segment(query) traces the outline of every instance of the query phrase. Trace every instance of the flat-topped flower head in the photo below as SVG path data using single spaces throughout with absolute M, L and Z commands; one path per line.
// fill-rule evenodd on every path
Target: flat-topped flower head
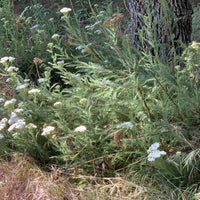
M 6 124 L 8 120 L 7 118 L 3 118 L 0 122 L 0 131 L 4 129 L 6 126 Z
M 60 64 L 64 64 L 64 60 L 60 60 L 62 61 L 57 61 L 57 64 L 62 65 Z
M 61 36 L 58 34 L 53 34 L 52 37 L 52 39 L 56 39 L 57 38 Z
M 16 72 L 20 69 L 14 66 L 10 66 L 6 71 L 9 72 L 14 72 L 14 71 Z
M 151 161 L 155 161 L 155 159 L 160 157 L 162 155 L 166 155 L 166 152 L 165 151 L 161 151 L 157 150 L 152 152 L 148 155 L 148 161 L 153 162 Z
M 16 99 L 12 98 L 14 99 L 9 100 L 4 103 L 4 107 L 8 107 L 13 105 L 16 101 Z
M 15 58 L 10 56 L 9 55 L 8 59 L 10 62 L 15 60 Z
M 84 132 L 88 129 L 84 126 L 82 125 L 79 126 L 74 129 L 74 132 Z
M 65 14 L 71 11 L 71 8 L 70 8 L 65 7 L 61 9 L 60 12 L 64 14 Z
M 84 104 L 88 101 L 87 100 L 86 98 L 82 98 L 82 100 L 81 98 L 79 102 L 81 103 L 79 104 Z
M 38 127 L 32 123 L 28 123 L 30 124 L 26 125 L 26 128 L 31 129 L 36 129 Z
M 137 113 L 137 118 L 138 116 L 139 120 L 143 120 L 147 118 L 147 115 L 142 111 L 141 111 Z
M 57 102 L 56 102 L 52 105 L 56 107 L 62 106 L 60 105 L 63 104 L 59 101 Z
M 33 26 L 32 25 L 31 30 L 39 27 L 39 25 L 37 24 Z
M 20 113 L 24 111 L 24 109 L 20 108 L 16 108 L 14 111 L 14 113 Z
M 29 84 L 27 83 L 20 85 L 16 87 L 16 90 L 21 90 L 28 87 Z
M 24 82 L 30 82 L 30 79 L 24 79 Z
M 44 78 L 39 78 L 38 81 L 40 83 L 46 82 L 48 80 Z
M 24 103 L 25 102 L 19 102 L 18 105 L 18 107 L 22 107 Z
M 19 129 L 23 129 L 24 128 L 26 124 L 24 120 L 25 119 L 21 119 L 19 120 L 15 123 L 11 125 L 8 129 L 9 133 L 10 132 L 17 129 L 18 130 Z
M 4 62 L 8 61 L 8 57 L 4 57 L 0 59 L 0 63 L 6 63 Z
M 5 56 L 7 57 L 4 57 L 0 59 L 0 63 L 4 63 L 8 61 L 11 62 L 15 60 L 15 58 L 10 56 L 9 57 Z
M 159 143 L 155 143 L 150 146 L 150 147 L 147 151 L 148 155 L 149 154 L 147 158 L 149 162 L 155 161 L 155 159 L 160 157 L 162 155 L 166 155 L 166 153 L 167 152 L 163 151 L 158 150 L 158 149 L 160 145 Z
M 133 128 L 133 126 L 132 122 L 124 122 L 124 123 L 117 125 L 116 129 L 117 128 L 131 128 L 129 129 Z
M 13 124 L 20 120 L 21 119 L 17 116 L 16 112 L 12 112 L 11 115 L 11 116 L 8 122 L 9 125 Z
M 150 152 L 155 151 L 159 148 L 160 144 L 159 143 L 155 143 L 151 145 L 147 151 L 147 153 L 152 153 Z
M 32 89 L 28 91 L 28 94 L 37 94 L 41 92 L 39 89 Z
M 0 98 L 0 103 L 4 102 L 6 100 L 4 98 Z
M 44 128 L 43 127 L 43 131 L 41 135 L 45 136 L 51 134 L 55 129 L 56 128 L 52 126 L 48 126 Z
M 13 138 L 15 138 L 21 134 L 17 132 L 16 132 L 12 134 Z

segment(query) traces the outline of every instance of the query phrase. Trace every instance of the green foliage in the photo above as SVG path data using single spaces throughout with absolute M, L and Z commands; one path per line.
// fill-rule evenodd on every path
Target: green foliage
M 175 56 L 172 63 L 168 56 L 161 58 L 157 52 L 154 57 L 149 49 L 138 50 L 130 44 L 130 37 L 121 30 L 123 15 L 116 11 L 110 2 L 106 7 L 99 5 L 86 11 L 84 6 L 87 2 L 83 1 L 78 13 L 72 8 L 72 12 L 56 13 L 38 4 L 36 6 L 26 7 L 21 16 L 16 16 L 12 13 L 4 14 L 4 18 L 0 20 L 1 27 L 1 44 L 6 43 L 6 48 L 0 48 L 1 61 L 0 68 L 1 81 L 0 108 L 0 136 L 1 154 L 14 151 L 32 155 L 42 164 L 53 163 L 83 169 L 85 173 L 104 176 L 114 175 L 118 171 L 125 169 L 131 169 L 140 173 L 162 177 L 170 182 L 170 186 L 179 191 L 181 196 L 182 189 L 189 188 L 194 192 L 192 188 L 198 184 L 199 176 L 199 102 L 200 91 L 199 84 L 199 60 L 200 44 L 195 41 L 186 48 L 181 56 Z M 152 162 L 148 161 L 147 151 L 150 145 L 158 141 L 167 155 Z M 156 48 L 155 37 L 151 45 Z M 2 4 L 3 9 L 9 10 L 6 5 Z M 154 30 L 148 33 L 153 36 Z M 13 64 L 20 69 L 12 68 Z M 9 89 L 10 96 L 6 95 Z M 84 16 L 85 22 L 81 23 Z M 2 56 L 14 56 L 15 58 Z M 177 155 L 177 151 L 182 153 Z
M 192 34 L 193 41 L 194 40 L 195 40 L 199 42 L 200 40 L 199 34 L 200 32 L 199 18 L 200 16 L 200 3 L 199 3 L 194 7 L 193 22 L 193 30 L 194 30 Z

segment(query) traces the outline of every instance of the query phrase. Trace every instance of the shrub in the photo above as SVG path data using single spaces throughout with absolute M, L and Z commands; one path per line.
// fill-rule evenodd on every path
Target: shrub
M 163 61 L 158 55 L 154 56 L 148 49 L 138 51 L 129 42 L 129 35 L 122 33 L 121 26 L 123 15 L 119 13 L 112 15 L 112 11 L 108 12 L 92 8 L 93 16 L 87 18 L 87 25 L 81 25 L 79 17 L 69 9 L 61 10 L 59 22 L 63 27 L 48 33 L 48 39 L 37 32 L 28 38 L 34 41 L 30 46 L 30 53 L 28 60 L 34 66 L 34 70 L 24 76 L 19 57 L 15 59 L 13 53 L 16 48 L 12 46 L 16 38 L 9 39 L 10 47 L 6 53 L 8 57 L 1 58 L 1 73 L 4 78 L 1 84 L 12 92 L 9 97 L 2 92 L 0 102 L 1 119 L 0 124 L 1 137 L 0 141 L 2 148 L 1 152 L 15 151 L 31 155 L 38 160 L 41 164 L 54 163 L 82 169 L 86 173 L 97 175 L 113 175 L 118 170 L 126 168 L 152 173 L 159 172 L 177 187 L 184 187 L 196 185 L 195 175 L 199 176 L 198 170 L 198 154 L 195 154 L 188 165 L 189 154 L 199 151 L 198 125 L 199 121 L 199 57 L 200 43 L 194 42 L 187 47 L 181 57 L 175 56 L 172 63 L 167 56 Z M 165 158 L 157 158 L 151 163 L 147 162 L 148 156 L 147 150 L 151 144 L 156 142 L 160 143 L 163 151 L 160 155 L 166 153 Z M 21 18 L 30 29 L 30 24 L 22 14 Z M 25 25 L 23 25 L 22 37 L 18 41 L 24 41 Z M 12 25 L 8 25 L 8 35 L 12 35 Z M 51 26 L 51 22 L 43 24 L 47 29 Z M 194 172 L 194 176 L 188 181 L 188 175 Z M 41 47 L 41 51 L 36 55 L 37 47 Z M 181 59 L 184 69 L 179 65 Z M 49 57 L 45 61 L 41 60 L 45 57 Z M 176 155 L 181 150 L 181 155 Z M 65 37 L 61 34 L 65 32 Z M 31 47 L 35 43 L 36 47 Z

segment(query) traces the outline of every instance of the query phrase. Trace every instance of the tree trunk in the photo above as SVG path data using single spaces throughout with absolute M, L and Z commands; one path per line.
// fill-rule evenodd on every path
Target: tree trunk
M 131 39 L 134 45 L 138 48 L 142 47 L 150 41 L 153 42 L 152 39 L 158 43 L 162 44 L 169 53 L 169 47 L 172 51 L 172 45 L 174 49 L 175 48 L 177 53 L 180 54 L 182 49 L 179 46 L 178 42 L 172 42 L 180 40 L 186 44 L 191 42 L 192 24 L 192 7 L 189 0 L 127 0 L 131 16 L 131 22 L 130 27 L 131 35 Z

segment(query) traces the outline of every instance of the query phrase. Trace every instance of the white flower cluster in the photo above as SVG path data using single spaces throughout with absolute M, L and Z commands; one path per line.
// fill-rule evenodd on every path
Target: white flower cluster
M 58 65 L 63 64 L 64 64 L 64 60 L 60 60 L 62 61 L 57 61 L 57 63 Z
M 160 157 L 162 155 L 166 155 L 166 152 L 164 151 L 159 151 L 158 149 L 160 145 L 159 143 L 155 143 L 150 146 L 150 147 L 147 151 L 148 155 L 149 153 L 148 157 L 148 161 L 153 162 L 151 161 L 155 161 L 155 159 Z
M 28 91 L 28 94 L 37 94 L 41 92 L 39 89 L 32 89 Z
M 20 113 L 24 111 L 22 108 L 17 108 L 13 111 L 16 113 Z
M 57 103 L 56 101 L 53 105 L 54 107 L 58 107 L 62 105 L 62 104 L 59 100 Z
M 19 102 L 18 105 L 18 107 L 22 107 L 24 104 L 24 102 Z
M 74 132 L 84 132 L 88 129 L 84 126 L 82 125 L 79 126 L 74 129 Z
M 87 100 L 86 98 L 82 98 L 82 100 L 81 98 L 79 102 L 81 103 L 79 104 L 84 104 L 88 101 Z
M 0 131 L 4 129 L 6 126 L 6 124 L 8 120 L 7 118 L 3 118 L 0 122 Z
M 16 87 L 16 90 L 20 90 L 28 87 L 29 84 L 27 83 L 25 83 Z
M 20 120 L 20 119 L 14 111 L 13 113 L 12 111 L 11 116 L 8 122 L 9 125 L 13 124 Z
M 41 83 L 48 81 L 44 78 L 39 78 L 38 81 L 40 83 Z
M 31 30 L 39 27 L 39 25 L 37 24 L 35 25 L 30 28 Z
M 14 98 L 10 100 L 8 100 L 4 103 L 4 107 L 8 107 L 12 105 L 16 102 L 16 99 Z
M 71 8 L 70 8 L 65 7 L 61 9 L 60 12 L 64 14 L 65 14 L 71 11 Z
M 98 30 L 94 31 L 94 33 L 101 34 L 101 30 L 97 29 Z
M 95 22 L 94 24 L 85 26 L 86 29 L 89 30 L 93 30 L 97 24 L 98 26 L 98 24 L 102 22 L 100 21 Z
M 0 103 L 4 102 L 6 100 L 4 98 L 0 98 Z
M 4 63 L 8 61 L 11 62 L 15 60 L 15 58 L 13 57 L 9 57 L 11 56 L 7 57 L 8 56 L 5 57 L 4 57 L 0 59 L 0 63 Z
M 19 119 L 16 123 L 12 124 L 8 129 L 9 133 L 10 132 L 16 129 L 18 130 L 19 129 L 23 129 L 24 128 L 26 124 L 24 120 L 25 119 Z
M 14 72 L 14 71 L 16 72 L 20 69 L 14 66 L 10 66 L 6 71 L 9 72 Z
M 48 126 L 44 128 L 43 127 L 43 131 L 41 135 L 45 136 L 51 134 L 55 129 L 56 128 L 52 126 Z
M 147 118 L 147 115 L 142 111 L 141 111 L 137 113 L 137 117 L 141 120 L 143 120 Z
M 52 37 L 52 39 L 56 39 L 57 38 L 61 36 L 58 34 L 53 34 Z
M 84 46 L 80 45 L 81 46 L 78 46 L 74 49 L 79 50 L 81 50 L 81 53 L 84 53 L 85 51 L 85 50 Z
M 26 125 L 26 128 L 31 129 L 36 129 L 38 127 L 32 123 L 28 123 L 30 124 Z
M 17 130 L 20 129 L 24 128 L 26 124 L 24 119 L 19 118 L 17 114 L 18 113 L 20 113 L 24 111 L 22 108 L 18 108 L 13 111 L 15 112 L 12 112 L 9 121 L 8 119 L 8 123 L 10 126 L 8 129 L 9 133 L 10 132 L 17 129 Z
M 24 82 L 29 82 L 31 80 L 29 79 L 24 79 Z
M 132 122 L 124 122 L 124 123 L 117 125 L 116 129 L 117 128 L 133 128 L 133 126 Z
M 77 46 L 75 49 L 77 50 L 81 50 L 81 53 L 84 53 L 86 50 L 84 46 L 80 45 L 81 46 Z M 92 43 L 90 43 L 85 46 L 88 47 L 92 45 Z
M 0 131 L 4 129 L 6 126 L 8 122 L 9 128 L 7 130 L 9 131 L 7 132 L 12 132 L 12 136 L 15 137 L 17 137 L 20 133 L 14 131 L 17 131 L 24 128 L 31 129 L 36 129 L 37 127 L 37 126 L 31 123 L 30 122 L 27 126 L 25 120 L 26 119 L 20 119 L 22 118 L 18 117 L 18 113 L 22 113 L 24 110 L 21 108 L 16 108 L 12 113 L 11 111 L 11 115 L 9 121 L 7 118 L 3 118 L 0 122 Z M 1 139 L 1 135 L 0 133 L 0 137 Z M 15 132 L 14 134 L 13 132 Z M 3 138 L 3 135 L 2 136 Z

